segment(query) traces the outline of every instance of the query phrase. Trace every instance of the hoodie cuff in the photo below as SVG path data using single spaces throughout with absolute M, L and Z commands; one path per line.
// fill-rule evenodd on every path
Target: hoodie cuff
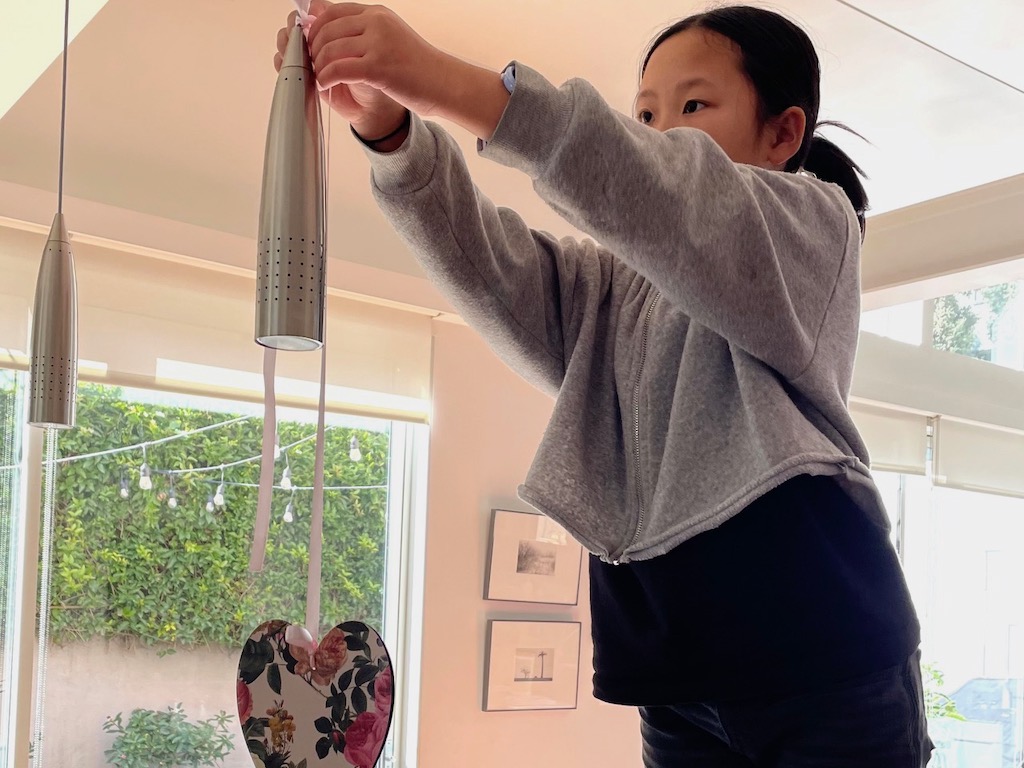
M 384 194 L 407 194 L 420 190 L 428 184 L 433 176 L 437 160 L 437 141 L 433 133 L 418 115 L 411 113 L 409 129 L 409 134 L 400 147 L 390 152 L 377 152 L 361 141 L 359 143 L 370 161 L 372 179 L 375 186 Z
M 556 87 L 534 70 L 514 60 L 509 66 L 514 68 L 515 86 L 492 138 L 487 142 L 478 141 L 478 152 L 481 156 L 520 170 L 535 178 L 541 175 L 566 134 L 573 114 L 574 96 L 571 82 L 561 88 Z

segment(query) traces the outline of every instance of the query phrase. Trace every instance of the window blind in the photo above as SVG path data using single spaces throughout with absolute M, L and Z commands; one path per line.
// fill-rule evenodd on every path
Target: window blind
M 924 475 L 926 470 L 927 434 L 927 416 L 871 404 L 853 402 L 850 406 L 851 415 L 869 450 L 872 469 L 910 474 Z
M 262 397 L 262 349 L 253 341 L 255 276 L 234 274 L 218 268 L 145 257 L 112 248 L 75 243 L 72 235 L 78 285 L 80 370 L 82 379 L 252 399 Z M 336 296 L 327 296 L 327 397 L 333 410 L 424 422 L 429 393 L 431 331 L 429 315 Z M 23 366 L 28 345 L 28 316 L 45 235 L 0 227 L 0 347 L 20 352 Z M 316 402 L 320 352 L 278 352 L 277 362 L 279 400 L 305 406 Z

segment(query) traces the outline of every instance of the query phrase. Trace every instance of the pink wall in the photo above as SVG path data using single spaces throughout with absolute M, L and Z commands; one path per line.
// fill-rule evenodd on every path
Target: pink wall
M 589 614 L 585 573 L 578 607 L 486 602 L 481 598 L 491 508 L 529 509 L 515 498 L 515 489 L 524 477 L 551 410 L 551 401 L 510 372 L 470 329 L 447 323 L 436 323 L 434 371 L 434 417 L 431 428 L 423 644 L 423 668 L 419 739 L 418 768 L 449 768 L 453 766 L 563 768 L 641 764 L 636 710 L 596 702 L 591 693 Z M 583 637 L 578 710 L 572 711 L 486 713 L 481 708 L 485 631 L 487 618 L 526 618 L 582 621 Z

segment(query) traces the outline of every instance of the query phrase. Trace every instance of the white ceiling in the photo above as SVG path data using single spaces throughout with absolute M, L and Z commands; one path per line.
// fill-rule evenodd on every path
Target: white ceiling
M 159 3 L 119 0 L 71 0 L 84 25 L 70 49 L 66 189 L 70 196 L 251 238 L 255 232 L 267 115 L 275 81 L 272 59 L 275 34 L 293 5 L 285 0 L 181 0 Z M 772 5 L 803 23 L 818 46 L 824 68 L 822 118 L 842 120 L 872 143 L 841 134 L 831 134 L 867 169 L 874 213 L 886 212 L 1024 172 L 1024 52 L 1017 35 L 1024 27 L 1024 2 L 1017 0 L 811 0 L 779 0 Z M 556 83 L 577 75 L 590 79 L 615 107 L 628 111 L 643 45 L 666 23 L 704 6 L 690 0 L 650 0 L 632 7 L 603 0 L 443 0 L 431 3 L 397 0 L 390 5 L 433 43 L 462 57 L 499 69 L 513 57 L 539 70 Z M 0 181 L 55 191 L 59 104 L 62 2 L 37 0 L 33 35 L 11 36 L 10 28 L 26 28 L 24 11 L 5 8 L 0 19 L 0 83 Z M 334 257 L 412 275 L 420 272 L 377 211 L 369 190 L 367 162 L 342 122 L 331 124 L 331 227 Z M 475 157 L 475 139 L 455 129 L 480 187 L 498 203 L 517 208 L 533 226 L 562 234 L 573 231 L 535 197 L 525 176 Z

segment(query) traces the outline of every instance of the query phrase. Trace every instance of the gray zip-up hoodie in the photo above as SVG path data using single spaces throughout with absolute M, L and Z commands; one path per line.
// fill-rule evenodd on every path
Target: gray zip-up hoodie
M 557 399 L 551 419 L 519 497 L 560 523 L 589 550 L 609 563 L 652 558 L 735 515 L 763 494 L 798 474 L 835 475 L 880 527 L 889 524 L 867 466 L 867 451 L 846 409 L 859 324 L 859 224 L 842 188 L 809 177 L 734 164 L 707 134 L 691 129 L 653 130 L 613 110 L 587 81 L 573 80 L 558 89 L 530 68 L 516 62 L 516 85 L 492 140 L 480 146 L 481 155 L 528 173 L 538 194 L 569 222 L 598 241 L 555 237 L 530 229 L 514 211 L 496 206 L 474 186 L 459 148 L 444 130 L 414 116 L 408 140 L 392 154 L 368 151 L 376 200 L 428 274 L 464 317 L 514 370 Z

